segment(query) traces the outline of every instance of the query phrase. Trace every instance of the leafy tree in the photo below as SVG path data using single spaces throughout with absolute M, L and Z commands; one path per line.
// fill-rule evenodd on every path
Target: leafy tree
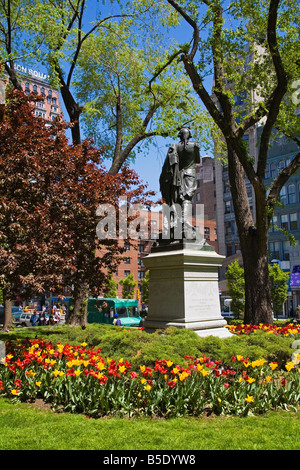
M 273 311 L 276 317 L 278 318 L 278 315 L 282 313 L 283 305 L 287 299 L 288 293 L 288 286 L 289 274 L 285 272 L 279 267 L 278 263 L 276 263 L 272 266 L 269 266 L 269 274 L 271 286 L 271 291 Z
M 58 121 L 49 124 L 44 120 L 33 115 L 34 106 L 30 101 L 38 98 L 13 90 L 9 95 L 0 129 L 0 284 L 3 290 L 5 309 L 5 329 L 11 324 L 10 307 L 12 297 L 25 289 L 29 292 L 42 293 L 47 289 L 60 293 L 61 286 L 73 286 L 74 308 L 68 321 L 73 324 L 85 324 L 87 300 L 89 294 L 97 294 L 106 279 L 105 272 L 115 270 L 123 249 L 115 238 L 100 239 L 96 235 L 97 222 L 102 217 L 97 215 L 97 210 L 100 204 L 107 204 L 118 209 L 119 197 L 126 196 L 129 205 L 137 200 L 143 204 L 146 195 L 144 185 L 140 184 L 136 174 L 125 166 L 117 176 L 108 175 L 101 163 L 101 152 L 93 147 L 88 140 L 79 145 L 70 145 L 65 134 L 65 125 Z
M 291 175 L 300 168 L 300 151 L 296 152 L 290 163 L 274 178 L 270 188 L 266 188 L 264 181 L 268 151 L 276 128 L 299 144 L 299 119 L 295 119 L 299 100 L 292 100 L 290 93 L 299 74 L 299 48 L 295 39 L 299 37 L 299 8 L 288 0 L 234 1 L 224 7 L 220 0 L 204 0 L 197 3 L 190 1 L 177 2 L 173 0 L 167 1 L 180 16 L 190 25 L 193 36 L 190 44 L 181 56 L 184 69 L 201 101 L 213 120 L 226 148 L 229 177 L 245 272 L 245 322 L 256 324 L 261 322 L 272 323 L 272 312 L 271 293 L 268 269 L 268 229 L 281 189 Z M 251 154 L 245 140 L 248 133 L 257 130 L 261 131 L 255 154 Z M 253 187 L 255 196 L 254 207 L 256 212 L 252 213 L 248 198 L 245 175 Z M 204 77 L 212 71 L 214 76 L 212 96 L 205 86 Z M 234 96 L 244 99 L 243 106 L 235 106 Z
M 72 267 L 71 259 L 67 256 L 70 239 L 64 220 L 59 217 L 60 212 L 58 208 L 63 206 L 62 196 L 60 184 L 65 180 L 65 150 L 62 146 L 60 140 L 65 131 L 64 126 L 57 122 L 48 127 L 45 121 L 33 116 L 34 107 L 28 102 L 36 96 L 26 96 L 21 92 L 15 91 L 8 94 L 3 120 L 0 125 L 0 284 L 3 294 L 5 310 L 4 329 L 9 328 L 11 321 L 11 299 L 18 293 L 34 292 L 38 293 L 57 288 L 62 281 L 64 272 Z
M 164 53 L 160 50 L 164 40 L 164 33 L 157 21 L 157 17 L 167 30 L 179 21 L 165 1 L 141 0 L 134 2 L 113 2 L 116 14 L 106 14 L 107 8 L 104 1 L 103 13 L 99 8 L 93 21 L 88 20 L 91 3 L 85 0 L 73 0 L 63 3 L 59 0 L 49 1 L 5 0 L 0 6 L 2 45 L 0 52 L 0 62 L 4 64 L 12 85 L 21 90 L 20 80 L 15 70 L 15 61 L 23 57 L 43 63 L 49 70 L 52 85 L 59 89 L 70 120 L 73 143 L 81 143 L 82 137 L 80 121 L 84 116 L 85 130 L 99 145 L 106 145 L 105 155 L 112 159 L 110 174 L 117 173 L 128 157 L 141 150 L 140 146 L 156 136 L 175 135 L 177 127 L 192 119 L 199 120 L 198 128 L 207 138 L 202 116 L 195 112 L 195 100 L 191 98 L 187 78 L 176 68 L 170 72 L 162 63 L 179 56 L 178 52 L 173 52 L 172 46 Z M 25 41 L 22 49 L 20 36 Z M 30 6 L 27 15 L 27 2 Z
M 111 273 L 109 273 L 106 280 L 104 288 L 102 290 L 102 294 L 104 297 L 111 298 L 116 298 L 117 296 L 117 283 L 114 278 L 113 278 Z
M 236 260 L 228 266 L 226 273 L 226 277 L 228 285 L 228 291 L 229 295 L 232 300 L 231 305 L 231 309 L 233 313 L 235 318 L 239 318 L 244 312 L 245 304 L 245 288 L 244 269 L 240 266 L 238 261 Z
M 137 284 L 137 283 L 134 279 L 134 278 L 133 274 L 130 274 L 125 277 L 126 278 L 120 279 L 119 283 L 123 286 L 122 291 L 122 298 L 127 299 L 133 299 L 135 294 L 135 288 Z
M 136 29 L 134 21 L 126 19 L 119 23 L 109 25 L 110 38 L 107 42 L 107 31 L 96 34 L 83 46 L 74 83 L 78 100 L 85 103 L 83 111 L 83 118 L 87 135 L 91 136 L 99 146 L 105 147 L 104 155 L 113 160 L 109 172 L 115 175 L 129 156 L 134 157 L 136 150 L 140 150 L 141 143 L 147 146 L 153 141 L 153 137 L 171 135 L 177 132 L 177 128 L 196 114 L 195 100 L 191 93 L 189 82 L 185 76 L 175 67 L 160 74 L 159 80 L 151 81 L 156 69 L 160 67 L 162 59 L 161 54 L 157 54 L 157 47 L 146 49 L 139 44 L 140 39 L 132 32 Z
M 45 20 L 45 13 L 41 9 L 40 2 L 28 0 L 2 0 L 0 3 L 0 66 L 4 68 L 14 88 L 21 90 L 21 84 L 14 67 L 15 61 L 25 59 L 28 63 L 34 59 L 38 54 L 41 43 L 51 29 L 45 29 L 41 34 L 40 27 L 40 21 Z
M 226 274 L 228 285 L 229 294 L 232 299 L 231 305 L 231 309 L 235 317 L 239 318 L 240 314 L 244 311 L 245 299 L 245 289 L 244 268 L 240 266 L 237 260 L 230 265 L 228 267 Z M 287 299 L 288 285 L 289 274 L 282 270 L 276 262 L 274 265 L 268 267 L 271 289 L 271 298 L 273 311 L 276 317 L 282 312 L 283 305 Z
M 147 304 L 148 304 L 149 294 L 149 279 L 150 281 L 149 274 L 149 270 L 147 270 L 145 274 L 145 276 L 141 283 L 142 289 L 142 303 Z

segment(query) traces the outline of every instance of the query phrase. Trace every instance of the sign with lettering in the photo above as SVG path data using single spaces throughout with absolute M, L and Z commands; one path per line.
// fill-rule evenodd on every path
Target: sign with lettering
M 35 70 L 19 64 L 15 64 L 15 70 L 20 73 L 25 74 L 27 74 L 33 77 L 34 78 L 42 80 L 49 80 L 49 75 L 45 73 Z

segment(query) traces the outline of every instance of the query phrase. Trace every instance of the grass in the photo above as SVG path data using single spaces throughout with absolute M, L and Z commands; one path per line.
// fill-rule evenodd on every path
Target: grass
M 242 418 L 234 417 L 186 418 L 179 418 L 167 420 L 149 419 L 128 419 L 114 418 L 93 420 L 80 415 L 54 413 L 50 410 L 38 407 L 32 404 L 12 404 L 1 397 L 0 402 L 0 450 L 7 450 L 119 450 L 133 451 L 161 450 L 183 450 L 187 451 L 208 450 L 300 450 L 300 414 L 289 412 L 270 412 L 262 416 Z

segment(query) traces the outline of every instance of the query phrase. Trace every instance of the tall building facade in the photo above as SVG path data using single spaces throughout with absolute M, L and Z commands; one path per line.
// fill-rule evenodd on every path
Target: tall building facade
M 196 173 L 197 187 L 195 193 L 193 197 L 192 205 L 192 215 L 196 217 L 196 204 L 204 204 L 204 220 L 216 220 L 216 190 L 215 171 L 215 167 L 214 158 L 213 158 L 206 155 L 201 158 L 201 163 L 196 165 Z

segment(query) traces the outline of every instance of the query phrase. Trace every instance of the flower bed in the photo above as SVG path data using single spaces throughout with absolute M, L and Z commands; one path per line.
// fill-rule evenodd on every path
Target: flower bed
M 4 363 L 0 367 L 0 394 L 10 398 L 15 401 L 33 401 L 39 398 L 57 408 L 71 412 L 84 413 L 88 416 L 99 417 L 107 415 L 138 416 L 142 415 L 167 417 L 188 415 L 197 416 L 207 413 L 245 415 L 249 413 L 261 413 L 278 408 L 298 407 L 300 396 L 300 375 L 298 366 L 293 362 L 286 363 L 285 370 L 280 370 L 276 362 L 269 363 L 263 359 L 254 361 L 238 356 L 232 358 L 232 367 L 225 369 L 220 361 L 213 361 L 203 355 L 198 358 L 185 356 L 187 367 L 180 367 L 165 359 L 156 361 L 153 367 L 143 365 L 134 371 L 128 362 L 122 358 L 118 360 L 102 357 L 100 349 L 88 348 L 86 342 L 80 345 L 58 344 L 56 348 L 49 342 L 42 340 L 29 340 L 26 345 L 20 341 L 10 345 Z M 241 367 L 235 370 L 234 365 L 238 362 Z
M 289 324 L 284 326 L 279 326 L 267 324 L 252 325 L 244 324 L 234 324 L 230 325 L 225 325 L 231 333 L 239 334 L 249 334 L 257 330 L 261 330 L 269 334 L 288 336 L 292 336 L 300 334 L 300 325 Z

